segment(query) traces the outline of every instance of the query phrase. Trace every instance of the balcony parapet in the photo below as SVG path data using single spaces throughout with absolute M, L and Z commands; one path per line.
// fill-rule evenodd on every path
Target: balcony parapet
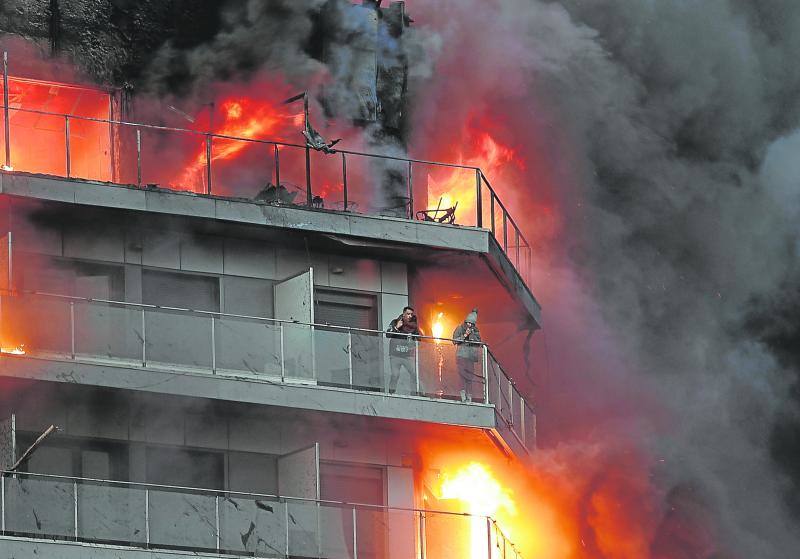
M 530 452 L 535 449 L 536 433 L 535 413 L 485 344 L 473 344 L 479 358 L 472 368 L 475 378 L 470 396 L 464 383 L 456 340 L 423 336 L 402 336 L 381 331 L 153 305 L 39 293 L 17 293 L 0 296 L 0 329 L 3 333 L 2 356 L 164 372 L 169 375 L 184 374 L 293 387 L 303 392 L 335 391 L 339 395 L 353 393 L 427 405 L 438 402 L 477 412 L 484 408 L 494 408 L 495 425 L 503 438 L 513 437 L 509 445 Z M 405 337 L 414 343 L 413 356 L 400 358 L 403 366 L 397 379 L 397 358 L 392 356 L 392 344 Z M 435 416 L 446 423 L 448 411 Z M 332 401 L 318 404 L 323 411 Z M 401 413 L 414 415 L 410 407 Z M 46 323 L 48 328 L 33 326 Z
M 326 153 L 315 151 L 304 145 L 275 140 L 237 137 L 186 129 L 82 116 L 2 105 L 6 158 L 2 170 L 8 173 L 32 173 L 55 177 L 87 180 L 146 189 L 155 187 L 222 199 L 258 201 L 276 206 L 398 218 L 408 221 L 422 220 L 433 225 L 455 224 L 463 227 L 486 229 L 530 292 L 532 247 L 484 173 L 479 167 L 339 149 Z M 51 150 L 64 152 L 63 166 L 41 168 L 34 164 L 15 164 L 14 150 L 30 151 L 39 140 L 35 135 L 15 130 L 14 115 L 25 115 L 47 119 L 49 131 L 61 132 Z M 260 181 L 244 189 L 238 182 L 235 189 L 213 163 L 224 153 L 237 153 L 246 148 L 259 149 L 264 153 L 259 168 L 247 169 L 249 176 L 260 176 Z M 80 141 L 80 130 L 99 128 L 113 138 L 112 154 L 102 169 L 85 164 L 86 153 L 76 155 L 74 146 Z M 443 173 L 437 180 L 465 185 L 459 194 L 459 205 L 467 210 L 451 216 L 439 208 L 429 208 L 420 187 Z M 184 149 L 187 145 L 200 149 L 205 155 L 194 164 L 189 175 L 162 154 L 172 149 Z M 387 173 L 406 190 L 404 195 L 375 203 L 375 189 L 380 173 Z M 341 199 L 326 203 L 318 193 L 331 188 L 332 183 L 340 190 Z M 270 197 L 264 198 L 261 191 L 266 183 L 278 186 Z M 280 189 L 284 184 L 297 189 L 281 198 Z M 165 177 L 181 177 L 174 181 Z
M 0 475 L 0 518 L 3 536 L 106 544 L 144 549 L 164 549 L 246 556 L 343 558 L 400 556 L 442 559 L 464 556 L 480 541 L 482 549 L 477 551 L 488 559 L 523 559 L 492 517 L 420 509 L 390 507 L 262 494 L 3 471 Z

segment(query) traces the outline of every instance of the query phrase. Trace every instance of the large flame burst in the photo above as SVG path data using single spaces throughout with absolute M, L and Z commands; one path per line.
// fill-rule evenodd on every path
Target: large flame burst
M 259 101 L 246 97 L 231 97 L 219 103 L 220 110 L 216 116 L 221 116 L 223 120 L 210 131 L 215 135 L 248 140 L 258 139 L 283 140 L 288 130 L 299 130 L 303 124 L 303 114 L 289 111 L 287 107 L 278 103 Z M 198 148 L 196 153 L 173 186 L 189 185 L 203 183 L 207 156 L 205 144 Z M 232 159 L 243 150 L 254 145 L 246 141 L 214 137 L 211 152 L 211 162 Z
M 474 516 L 471 521 L 471 559 L 488 559 L 487 539 L 488 535 L 486 517 L 496 518 L 501 513 L 505 516 L 515 516 L 516 508 L 511 492 L 498 481 L 488 467 L 478 462 L 472 462 L 450 473 L 444 472 L 439 490 L 439 498 L 443 500 L 458 500 L 464 507 L 466 512 Z M 507 538 L 511 536 L 508 525 L 499 524 Z

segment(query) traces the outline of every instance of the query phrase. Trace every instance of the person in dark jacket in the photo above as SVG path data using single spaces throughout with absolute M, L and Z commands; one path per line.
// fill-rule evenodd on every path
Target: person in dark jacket
M 416 336 L 422 335 L 414 309 L 408 306 L 403 309 L 403 313 L 396 319 L 392 321 L 387 329 L 389 341 L 390 367 L 391 371 L 388 388 L 389 393 L 395 393 L 402 369 L 405 369 L 409 377 L 412 393 L 416 388 Z
M 452 337 L 457 346 L 456 359 L 457 369 L 462 381 L 463 388 L 460 392 L 462 401 L 472 402 L 473 397 L 473 384 L 483 385 L 483 376 L 475 372 L 475 366 L 482 358 L 482 342 L 479 330 L 477 326 L 477 317 L 478 311 L 476 307 L 468 314 L 463 323 L 456 327 Z

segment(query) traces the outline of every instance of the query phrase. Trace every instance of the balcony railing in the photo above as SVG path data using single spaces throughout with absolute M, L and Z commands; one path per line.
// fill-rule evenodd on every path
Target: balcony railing
M 4 133 L 0 139 L 0 151 L 5 153 L 5 170 L 101 181 L 147 188 L 157 187 L 210 196 L 244 199 L 252 201 L 411 219 L 424 219 L 424 212 L 439 207 L 429 192 L 437 185 L 445 184 L 453 190 L 452 199 L 458 203 L 452 224 L 490 229 L 493 237 L 526 284 L 530 285 L 532 247 L 480 168 L 475 167 L 339 149 L 332 153 L 318 152 L 303 145 L 273 140 L 244 138 L 170 127 L 95 118 L 8 106 L 3 104 L 1 116 Z M 427 214 L 437 223 L 450 223 L 443 211 Z M 382 190 L 392 191 L 392 195 L 379 195 Z
M 262 557 L 316 557 L 326 559 L 451 559 L 457 557 L 489 559 L 521 559 L 521 555 L 491 517 L 426 510 L 397 508 L 257 494 L 24 473 L 0 472 L 0 521 L 3 535 L 43 539 L 111 544 L 149 549 L 166 549 Z
M 527 449 L 533 450 L 535 443 L 535 415 L 485 344 L 457 345 L 451 339 L 420 336 L 404 336 L 380 331 L 152 305 L 34 293 L 0 294 L 0 328 L 5 352 L 23 351 L 26 356 L 153 369 L 258 378 L 272 382 L 297 383 L 428 399 L 460 401 L 468 405 L 494 405 L 499 416 Z M 394 356 L 395 344 L 410 341 L 415 350 L 407 357 Z M 465 350 L 478 360 L 473 362 L 463 360 Z M 465 377 L 473 379 L 471 388 L 463 382 Z

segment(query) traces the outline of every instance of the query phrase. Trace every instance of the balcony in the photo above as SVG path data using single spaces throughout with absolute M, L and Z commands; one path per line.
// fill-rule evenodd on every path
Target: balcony
M 0 476 L 0 518 L 2 525 L 1 550 L 8 542 L 7 537 L 119 546 L 147 550 L 180 550 L 198 554 L 219 554 L 278 558 L 311 557 L 330 559 L 383 559 L 404 558 L 448 559 L 468 556 L 489 559 L 521 559 L 521 555 L 490 517 L 425 510 L 382 507 L 329 501 L 125 482 L 3 472 Z
M 443 231 L 456 226 L 466 229 L 481 229 L 490 231 L 490 252 L 505 255 L 499 266 L 504 274 L 516 275 L 530 296 L 531 246 L 481 168 L 348 150 L 316 151 L 304 145 L 271 140 L 237 137 L 74 114 L 58 113 L 4 103 L 1 114 L 3 133 L 0 139 L 0 155 L 5 173 L 18 174 L 30 173 L 149 191 L 177 192 L 208 198 L 247 202 L 264 206 L 352 216 L 376 216 L 400 221 L 430 224 Z M 453 185 L 457 195 L 455 211 L 451 214 L 439 207 L 435 194 L 442 184 Z M 393 195 L 379 195 L 377 185 L 391 184 Z M 10 77 L 11 90 L 16 82 L 39 83 Z M 288 222 L 303 220 L 284 218 Z
M 535 414 L 486 345 L 475 346 L 478 354 L 471 397 L 467 399 L 458 360 L 458 346 L 449 339 L 413 336 L 414 358 L 404 358 L 412 370 L 403 367 L 393 387 L 391 350 L 397 336 L 378 331 L 160 306 L 29 293 L 1 296 L 0 330 L 3 334 L 4 374 L 33 375 L 50 380 L 77 382 L 137 390 L 150 389 L 198 397 L 237 399 L 272 405 L 478 427 L 494 433 L 508 448 L 524 456 L 535 448 L 536 434 Z M 84 364 L 78 376 L 71 365 L 66 369 L 53 368 L 49 379 L 45 363 Z M 27 373 L 7 361 L 37 361 Z M 227 389 L 197 379 L 225 381 Z

